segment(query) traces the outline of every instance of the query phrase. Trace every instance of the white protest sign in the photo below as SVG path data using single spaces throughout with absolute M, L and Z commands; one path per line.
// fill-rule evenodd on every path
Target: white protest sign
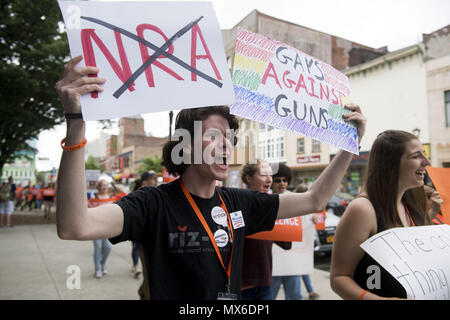
M 97 182 L 99 179 L 101 174 L 100 170 L 94 169 L 86 169 L 85 172 L 86 177 L 86 181 L 93 181 Z
M 437 225 L 435 226 L 427 226 L 404 228 L 396 228 L 390 229 L 375 235 L 363 243 L 361 247 L 396 279 L 403 286 L 407 293 L 408 298 L 412 298 L 417 300 L 428 299 L 450 300 L 450 294 L 449 282 L 450 278 L 450 225 Z
M 231 106 L 231 113 L 279 128 L 292 131 L 335 146 L 358 155 L 358 137 L 356 127 L 353 123 L 347 123 L 343 121 L 342 114 L 351 112 L 343 107 L 349 100 L 350 91 L 348 78 L 344 75 L 329 65 L 290 46 L 257 34 L 238 28 L 232 78 L 237 102 Z
M 229 104 L 235 101 L 231 78 L 226 60 L 220 28 L 211 4 L 206 2 L 116 2 L 58 1 L 64 18 L 72 58 L 82 53 L 84 59 L 79 65 L 97 66 L 100 70 L 98 77 L 107 78 L 103 92 L 81 96 L 81 105 L 84 120 L 94 120 L 109 119 L 132 115 L 176 109 Z
M 292 242 L 292 248 L 289 250 L 285 250 L 274 244 L 272 248 L 272 259 L 273 263 L 272 272 L 272 276 L 279 276 L 300 275 L 313 273 L 314 267 L 314 238 L 315 226 L 311 219 L 311 215 L 301 216 L 302 222 L 302 242 Z

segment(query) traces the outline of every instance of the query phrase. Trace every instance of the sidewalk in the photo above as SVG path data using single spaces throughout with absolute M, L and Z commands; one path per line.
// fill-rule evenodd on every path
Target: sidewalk
M 42 225 L 21 225 L 10 228 L 0 228 L 0 300 L 9 300 L 13 299 L 24 300 L 34 299 L 39 300 L 135 300 L 139 299 L 137 292 L 142 280 L 134 279 L 131 270 L 132 263 L 130 242 L 124 242 L 113 246 L 112 250 L 107 262 L 109 274 L 100 279 L 93 278 L 94 267 L 93 262 L 93 246 L 92 241 L 76 241 L 62 240 L 57 237 L 55 224 L 44 224 Z M 339 299 L 330 289 L 328 272 L 315 269 L 311 275 L 314 288 L 320 295 L 320 300 Z M 71 289 L 67 287 L 66 283 L 71 274 L 67 273 L 67 268 L 72 265 L 78 266 L 81 271 L 81 289 Z M 281 288 L 278 299 L 284 299 L 284 292 Z

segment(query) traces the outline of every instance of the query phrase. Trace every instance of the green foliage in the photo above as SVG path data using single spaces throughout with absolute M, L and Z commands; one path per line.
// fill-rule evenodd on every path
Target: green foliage
M 90 170 L 100 170 L 100 166 L 98 162 L 93 156 L 89 156 L 85 163 L 85 169 Z
M 0 136 L 0 171 L 5 163 L 12 161 L 19 152 L 30 149 L 26 142 L 38 136 L 41 131 L 50 129 L 63 121 L 63 111 L 54 88 L 64 64 L 65 59 L 69 56 L 66 34 L 60 32 L 61 14 L 56 0 L 23 0 L 5 1 L 1 0 L 0 5 Z
M 150 157 L 144 159 L 140 167 L 139 166 L 138 174 L 140 175 L 144 172 L 146 171 L 153 170 L 156 172 L 162 172 L 162 168 L 161 161 L 162 163 L 162 158 L 155 156 L 154 158 L 150 158 Z
M 47 172 L 41 171 L 39 171 L 36 176 L 36 181 L 42 184 L 43 186 L 46 182 L 45 177 Z

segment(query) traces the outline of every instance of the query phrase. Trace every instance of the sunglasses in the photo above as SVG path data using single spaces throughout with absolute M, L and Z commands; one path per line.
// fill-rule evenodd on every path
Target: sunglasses
M 275 183 L 280 183 L 282 182 L 287 183 L 287 179 L 285 178 L 276 178 L 272 181 Z

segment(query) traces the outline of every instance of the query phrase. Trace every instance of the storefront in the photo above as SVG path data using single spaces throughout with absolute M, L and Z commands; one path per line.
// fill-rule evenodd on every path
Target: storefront
M 368 162 L 369 156 L 369 151 L 362 151 L 358 156 L 354 155 L 352 160 L 346 173 L 342 181 L 341 188 L 340 192 L 350 193 L 348 194 L 356 195 L 361 192 L 361 187 L 364 181 L 366 173 L 366 167 Z M 334 158 L 334 154 L 330 156 L 330 162 Z

